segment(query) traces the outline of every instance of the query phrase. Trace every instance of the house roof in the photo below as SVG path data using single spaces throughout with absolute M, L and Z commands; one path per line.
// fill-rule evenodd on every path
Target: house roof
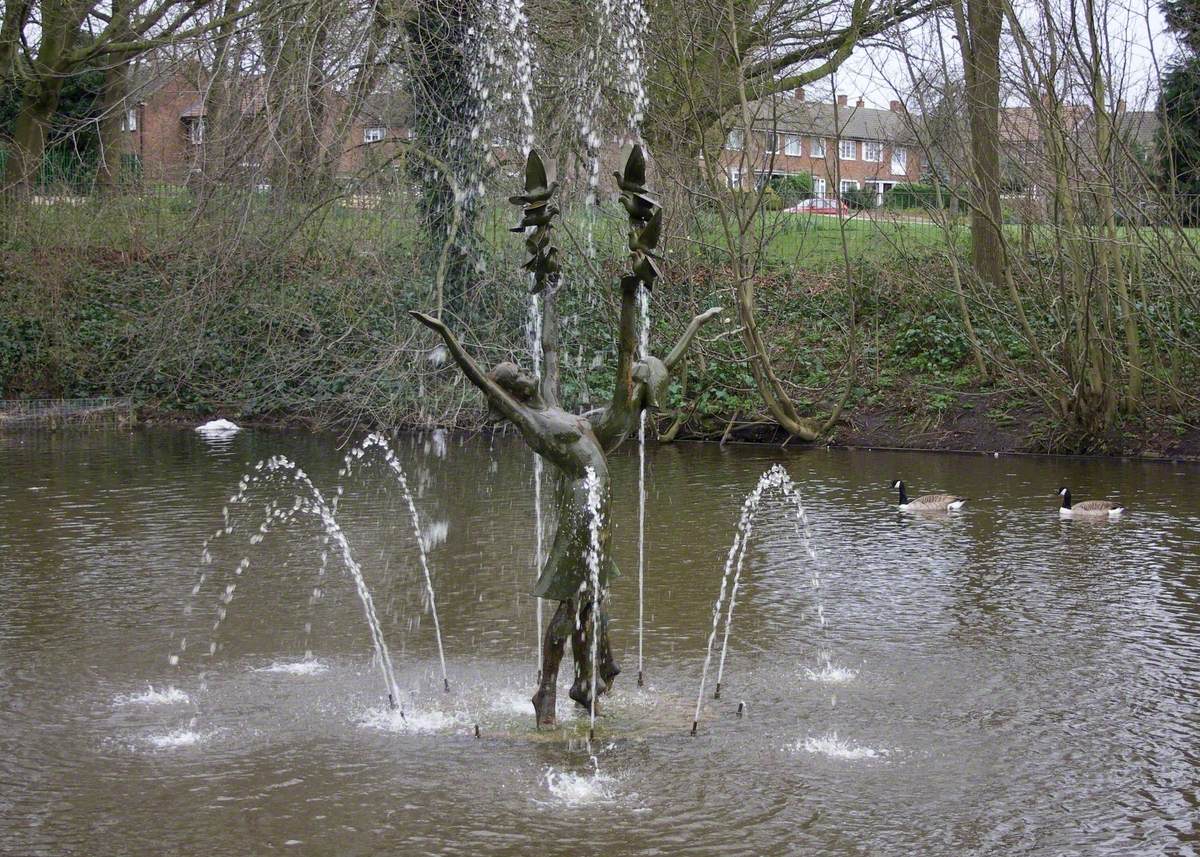
M 196 119 L 203 118 L 207 112 L 204 98 L 200 97 L 189 103 L 180 113 L 180 119 Z
M 1127 111 L 1118 115 L 1116 121 L 1118 132 L 1128 134 L 1130 140 L 1138 146 L 1147 151 L 1155 148 L 1160 123 L 1159 114 L 1155 111 Z
M 897 111 L 855 106 L 838 106 L 834 104 L 802 100 L 791 96 L 778 96 L 758 102 L 750 108 L 757 118 L 756 127 L 784 132 L 827 137 L 839 137 L 856 139 L 906 142 L 914 139 L 906 114 Z
M 1042 132 L 1037 113 L 1033 108 L 1026 106 L 1002 108 L 1000 112 L 1000 137 L 1006 143 L 1012 144 L 1017 143 L 1036 144 L 1042 141 Z M 1159 121 L 1155 111 L 1136 111 L 1122 110 L 1111 115 L 1117 134 L 1146 149 L 1154 147 Z M 1059 107 L 1063 120 L 1066 132 L 1077 135 L 1091 135 L 1094 130 L 1092 109 L 1087 105 L 1065 104 Z

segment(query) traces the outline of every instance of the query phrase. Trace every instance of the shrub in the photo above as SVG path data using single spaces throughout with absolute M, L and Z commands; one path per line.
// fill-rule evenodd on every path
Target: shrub
M 875 190 L 871 189 L 865 189 L 855 188 L 845 191 L 842 195 L 843 201 L 850 207 L 854 209 L 865 210 L 869 210 L 875 208 L 877 204 L 877 195 Z
M 762 191 L 762 196 L 760 210 L 765 211 L 780 211 L 784 206 L 779 193 L 771 185 L 767 185 Z M 734 190 L 735 197 L 740 205 L 748 208 L 755 205 L 758 200 L 759 190 Z
M 933 186 L 921 183 L 901 183 L 895 185 L 891 190 L 887 191 L 884 197 L 884 205 L 891 209 L 911 209 L 920 208 L 925 209 L 938 208 L 938 194 Z M 941 193 L 941 207 L 946 208 L 949 204 L 950 194 L 948 190 L 943 189 Z
M 807 174 L 791 175 L 774 177 L 771 181 L 771 185 L 776 191 L 785 207 L 793 205 L 802 200 L 811 198 L 813 194 L 812 177 Z

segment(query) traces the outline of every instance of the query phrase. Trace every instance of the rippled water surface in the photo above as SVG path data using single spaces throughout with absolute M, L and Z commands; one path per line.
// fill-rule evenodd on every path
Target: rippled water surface
M 382 466 L 360 466 L 346 484 L 337 517 L 371 588 L 404 695 L 406 719 L 390 713 L 354 586 L 324 542 L 317 522 L 303 518 L 250 544 L 270 501 L 291 505 L 289 490 L 252 488 L 248 505 L 229 509 L 237 527 L 211 544 L 212 565 L 201 565 L 201 544 L 222 527 L 222 509 L 255 461 L 277 453 L 291 457 L 332 497 L 344 451 L 333 438 L 250 431 L 215 443 L 188 432 L 0 434 L 0 854 L 525 854 L 549 839 L 571 854 L 1197 854 L 1200 840 L 1200 469 L 1181 465 L 680 445 L 650 450 L 646 607 L 646 689 L 636 689 L 636 449 L 624 448 L 615 458 L 617 579 L 611 607 L 614 647 L 626 670 L 601 722 L 594 760 L 581 740 L 584 722 L 565 705 L 569 657 L 560 691 L 563 728 L 549 737 L 531 731 L 535 660 L 532 463 L 513 441 L 402 436 L 395 444 L 417 495 L 439 605 L 452 693 L 445 694 L 407 507 Z M 698 737 L 688 736 L 714 599 L 743 498 L 775 462 L 784 464 L 807 504 L 823 591 L 813 593 L 811 563 L 778 505 L 765 504 L 746 560 L 721 699 L 707 701 Z M 887 481 L 899 476 L 917 493 L 946 490 L 973 497 L 965 512 L 936 518 L 899 514 Z M 1059 520 L 1054 492 L 1063 483 L 1080 499 L 1109 496 L 1131 508 L 1126 520 L 1094 524 Z

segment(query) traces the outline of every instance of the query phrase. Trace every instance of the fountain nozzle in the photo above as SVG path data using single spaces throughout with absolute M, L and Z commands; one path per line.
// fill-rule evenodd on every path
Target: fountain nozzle
M 691 736 L 694 737 L 697 735 L 698 724 L 698 720 L 694 720 L 692 726 L 690 733 Z
M 641 670 L 639 670 L 637 680 L 637 687 L 641 688 L 644 687 L 644 683 L 643 674 Z
M 448 693 L 450 692 L 450 686 L 448 680 L 448 678 L 444 677 L 444 691 Z
M 745 705 L 744 701 L 740 701 L 737 710 L 736 715 L 739 719 L 743 717 L 744 713 Z
M 480 729 L 479 724 L 475 724 L 474 729 L 474 737 L 477 739 L 481 738 L 481 733 Z
M 721 687 L 721 683 L 719 680 L 716 684 L 714 695 L 714 699 L 720 699 Z
M 395 700 L 393 694 L 389 692 L 388 695 L 388 703 L 389 709 L 393 711 L 397 710 L 397 705 Z

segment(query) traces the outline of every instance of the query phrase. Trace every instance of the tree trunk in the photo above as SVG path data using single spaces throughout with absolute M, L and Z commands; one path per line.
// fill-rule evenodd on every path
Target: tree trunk
M 62 82 L 62 78 L 51 78 L 47 80 L 29 84 L 32 88 L 24 97 L 14 122 L 11 142 L 5 167 L 4 184 L 5 190 L 23 198 L 31 194 L 37 182 L 46 147 L 49 128 L 58 103 Z
M 1001 0 L 960 0 L 954 7 L 966 81 L 966 98 L 971 140 L 970 153 L 973 203 L 970 214 L 970 227 L 972 242 L 972 264 L 982 281 L 989 285 L 999 287 L 1003 285 L 1002 215 L 1000 197 L 999 123 L 1000 85 L 999 49 L 1003 7 Z
M 103 88 L 101 95 L 101 117 L 99 121 L 99 140 L 100 150 L 96 176 L 97 188 L 102 195 L 113 195 L 120 190 L 126 136 L 128 129 L 124 120 L 131 108 L 125 101 L 128 90 L 128 57 L 123 55 L 111 57 L 111 64 L 106 67 Z
M 31 62 L 31 72 L 14 124 L 4 178 L 4 189 L 19 196 L 29 195 L 36 183 L 48 140 L 47 136 L 70 65 L 67 56 L 74 44 L 79 29 L 80 15 L 87 13 L 87 7 L 75 8 L 64 0 L 42 3 L 41 38 L 36 59 Z

